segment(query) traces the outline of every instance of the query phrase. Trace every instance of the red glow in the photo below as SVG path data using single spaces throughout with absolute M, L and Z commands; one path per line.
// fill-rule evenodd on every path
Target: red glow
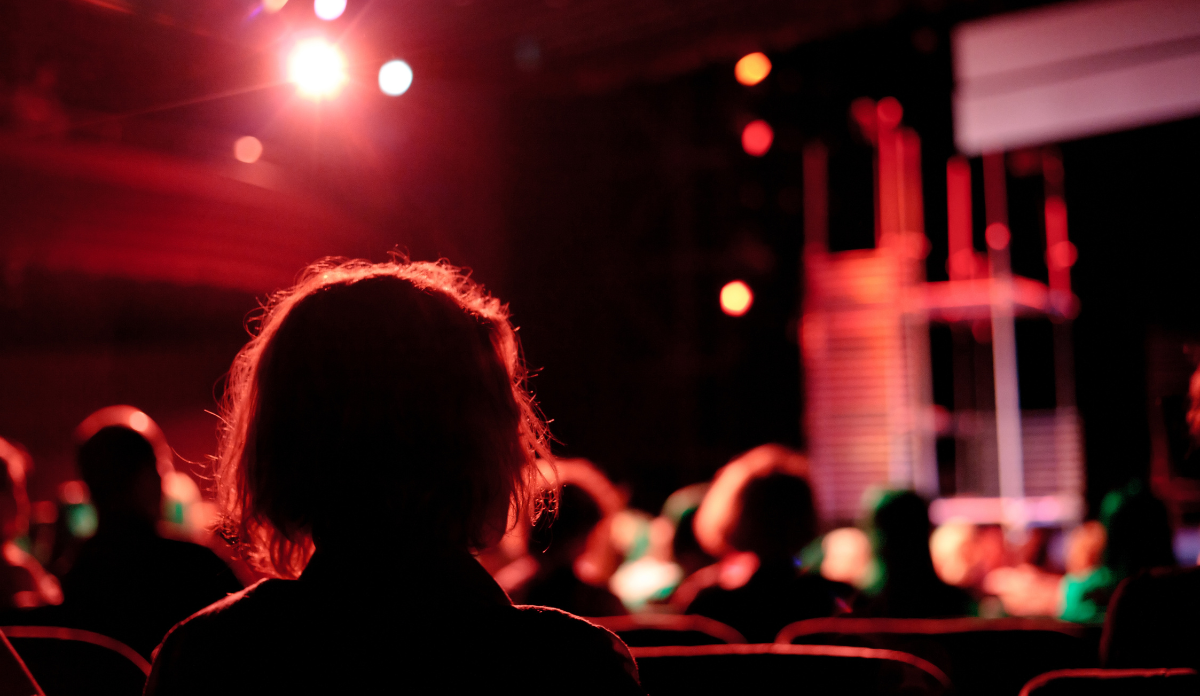
M 868 97 L 861 97 L 851 102 L 850 112 L 852 117 L 862 132 L 864 137 L 869 141 L 873 143 L 876 138 L 876 112 L 877 108 L 874 100 Z
M 760 157 L 766 154 L 772 146 L 774 135 L 773 130 L 769 124 L 762 120 L 755 120 L 745 126 L 742 133 L 742 144 L 746 153 L 756 157 Z
M 769 75 L 772 67 L 770 60 L 761 52 L 756 52 L 747 55 L 740 59 L 735 66 L 735 76 L 740 85 L 751 86 L 758 84 Z
M 720 304 L 723 312 L 730 316 L 741 316 L 747 313 L 752 306 L 754 298 L 752 290 L 744 281 L 736 280 L 724 285 L 720 293 Z
M 973 276 L 974 264 L 974 254 L 971 231 L 972 223 L 972 210 L 970 169 L 967 160 L 961 157 L 951 157 L 947 163 L 947 187 L 949 250 L 948 269 L 951 279 L 965 279 Z
M 1074 265 L 1078 257 L 1078 253 L 1074 244 L 1069 241 L 1064 241 L 1056 244 L 1047 250 L 1047 263 L 1050 268 L 1055 270 L 1068 268 Z
M 77 505 L 86 502 L 90 497 L 86 484 L 78 480 L 71 480 L 61 485 L 60 496 L 66 504 Z
M 878 102 L 877 109 L 877 115 L 879 126 L 887 128 L 894 128 L 898 126 L 902 119 L 903 113 L 903 109 L 899 101 L 893 97 L 885 97 Z
M 1070 279 L 1069 270 L 1077 260 L 1078 254 L 1076 247 L 1068 240 L 1067 223 L 1067 211 L 1065 203 L 1061 195 L 1048 195 L 1045 204 L 1046 256 L 1046 260 L 1049 271 L 1049 285 L 1052 290 L 1070 292 Z
M 986 240 L 989 247 L 995 250 L 1001 250 L 1007 247 L 1011 238 L 1011 234 L 1007 226 L 1002 223 L 991 223 L 986 229 Z

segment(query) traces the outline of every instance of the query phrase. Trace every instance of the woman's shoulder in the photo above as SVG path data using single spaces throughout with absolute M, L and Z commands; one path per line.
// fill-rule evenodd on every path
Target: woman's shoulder
M 556 608 L 531 605 L 515 605 L 521 620 L 524 636 L 546 660 L 542 664 L 553 665 L 565 675 L 573 675 L 587 679 L 588 683 L 577 685 L 585 691 L 599 693 L 642 693 L 635 661 L 625 643 L 613 633 L 582 618 Z
M 192 681 L 224 662 L 224 656 L 234 651 L 232 644 L 241 641 L 254 641 L 255 628 L 272 625 L 271 616 L 273 608 L 286 606 L 286 596 L 294 582 L 279 580 L 261 580 L 210 605 L 177 624 L 168 632 L 154 653 L 154 662 L 145 693 L 200 693 L 175 682 L 181 679 Z

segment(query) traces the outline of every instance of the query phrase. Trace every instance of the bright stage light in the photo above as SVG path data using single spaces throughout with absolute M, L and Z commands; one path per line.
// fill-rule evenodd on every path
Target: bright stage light
M 289 0 L 262 0 L 262 6 L 264 11 L 269 14 L 275 13 L 281 10 Z
M 322 39 L 314 38 L 299 42 L 293 49 L 288 60 L 288 78 L 297 85 L 300 92 L 306 96 L 318 99 L 335 95 L 340 89 L 347 79 L 345 61 L 340 52 L 333 46 Z
M 235 141 L 234 148 L 234 155 L 237 160 L 241 162 L 250 164 L 256 162 L 261 156 L 263 149 L 261 142 L 256 138 L 252 136 L 243 136 Z
M 769 151 L 773 142 L 773 130 L 769 124 L 762 120 L 755 120 L 744 127 L 742 134 L 742 144 L 746 153 L 756 157 L 761 157 Z
M 384 94 L 391 96 L 399 96 L 408 90 L 413 80 L 413 72 L 411 68 L 404 60 L 390 60 L 380 68 L 378 79 L 379 87 Z
M 735 76 L 740 85 L 751 86 L 758 84 L 768 76 L 772 67 L 770 60 L 761 51 L 746 55 L 735 64 Z
M 314 11 L 317 17 L 323 20 L 329 21 L 339 18 L 344 12 L 347 5 L 347 0 L 314 0 Z
M 751 308 L 754 299 L 752 290 L 744 281 L 736 280 L 726 284 L 720 291 L 720 305 L 723 312 L 730 316 L 742 316 Z

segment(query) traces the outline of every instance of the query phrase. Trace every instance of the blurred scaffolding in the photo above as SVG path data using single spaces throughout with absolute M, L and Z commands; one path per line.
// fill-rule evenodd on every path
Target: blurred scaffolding
M 1046 194 L 1046 255 L 1049 284 L 1011 274 L 1003 155 L 984 156 L 987 253 L 977 252 L 973 246 L 970 169 L 961 157 L 948 162 L 949 281 L 926 282 L 924 264 L 930 247 L 924 229 L 919 136 L 901 123 L 902 109 L 891 97 L 877 103 L 861 100 L 852 107 L 853 115 L 875 146 L 876 247 L 832 253 L 828 250 L 827 155 L 822 144 L 805 149 L 805 305 L 801 333 L 806 375 L 806 418 L 813 485 L 826 519 L 842 521 L 855 519 L 868 492 L 881 488 L 912 488 L 935 501 L 930 512 L 936 521 L 962 516 L 978 523 L 1004 523 L 1013 527 L 1070 522 L 1081 517 L 1084 486 L 1080 422 L 1075 406 L 1069 323 L 1079 305 L 1069 286 L 1074 248 L 1067 239 L 1061 163 L 1054 149 L 1041 151 Z M 1055 409 L 1022 412 L 1019 407 L 1014 317 L 1041 317 L 1054 322 Z M 954 340 L 955 404 L 950 417 L 940 417 L 932 402 L 930 322 L 949 323 Z M 949 485 L 940 478 L 936 442 L 939 437 L 954 440 L 954 479 Z M 991 363 L 989 384 L 960 389 L 978 379 L 980 363 Z

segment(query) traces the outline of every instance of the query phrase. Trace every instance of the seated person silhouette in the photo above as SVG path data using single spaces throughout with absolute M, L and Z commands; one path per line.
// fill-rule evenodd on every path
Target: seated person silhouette
M 532 556 L 538 562 L 538 569 L 524 589 L 524 602 L 559 608 L 581 616 L 600 617 L 627 614 L 620 600 L 606 587 L 607 575 L 595 573 L 585 564 L 592 559 L 587 555 L 593 532 L 608 532 L 607 527 L 596 529 L 605 516 L 601 504 L 586 486 L 566 480 L 559 491 L 556 516 L 542 516 L 531 530 L 529 545 Z M 568 462 L 579 467 L 592 465 Z M 603 475 L 592 469 L 596 476 Z
M 526 390 L 516 339 L 504 306 L 451 265 L 401 261 L 375 265 L 364 262 L 318 263 L 290 290 L 278 295 L 264 313 L 257 334 L 237 356 L 228 383 L 217 473 L 221 504 L 248 557 L 273 576 L 207 608 L 173 629 L 159 649 L 145 694 L 367 693 L 412 689 L 462 694 L 505 685 L 575 693 L 642 694 L 628 649 L 612 634 L 562 611 L 514 604 L 471 554 L 497 542 L 508 528 L 510 510 L 533 514 L 538 457 L 546 458 L 545 429 Z
M 0 608 L 28 608 L 59 604 L 63 600 L 58 580 L 43 569 L 37 560 L 17 545 L 16 540 L 27 533 L 29 525 L 29 502 L 25 486 L 25 476 L 28 466 L 28 457 L 22 449 L 0 438 Z
M 113 637 L 148 657 L 170 628 L 198 610 L 242 588 L 232 571 L 209 549 L 198 544 L 160 537 L 156 526 L 161 517 L 162 499 L 160 468 L 170 467 L 170 451 L 160 429 L 145 413 L 128 406 L 114 406 L 99 410 L 77 428 L 79 472 L 90 490 L 98 521 L 95 535 L 83 544 L 75 561 L 62 580 L 63 592 L 62 623 Z
M 736 571 L 715 574 L 713 584 L 699 591 L 687 608 L 687 613 L 702 615 L 734 627 L 751 643 L 772 642 L 780 629 L 794 621 L 836 615 L 855 591 L 850 586 L 824 579 L 817 568 L 803 568 L 799 559 L 800 551 L 815 539 L 817 526 L 812 490 L 795 465 L 803 460 L 801 455 L 776 445 L 751 451 L 719 472 L 695 519 L 696 533 L 710 547 L 719 544 L 726 558 L 741 560 L 730 567 L 750 571 L 739 578 Z M 713 523 L 723 528 L 722 541 L 707 540 Z M 714 506 L 724 501 L 722 514 L 719 523 Z M 740 473 L 746 462 L 755 462 L 753 469 Z M 732 476 L 737 484 L 730 489 L 726 485 Z
M 1142 485 L 1136 483 L 1126 489 L 1113 515 L 1108 519 L 1109 543 L 1105 556 L 1105 567 L 1109 569 L 1109 584 L 1122 580 L 1110 599 L 1101 646 L 1103 666 L 1114 668 L 1188 667 L 1200 669 L 1200 568 L 1176 569 L 1168 514 L 1165 506 Z M 1113 496 L 1111 492 L 1104 502 L 1109 503 Z
M 874 580 L 863 592 L 853 606 L 855 616 L 899 618 L 943 618 L 974 615 L 978 612 L 974 600 L 965 590 L 944 583 L 935 573 L 929 543 L 931 528 L 925 501 L 913 491 L 889 491 L 882 494 L 871 515 L 868 534 L 871 539 L 875 555 Z
M 1121 489 L 1110 491 L 1101 502 L 1099 520 L 1105 531 L 1102 536 L 1105 540 L 1101 565 L 1081 573 L 1067 573 L 1062 582 L 1059 618 L 1074 622 L 1099 624 L 1105 620 L 1107 608 L 1120 582 L 1145 570 L 1156 568 L 1173 568 L 1176 564 L 1172 543 L 1173 535 L 1167 509 L 1140 481 L 1134 480 Z

